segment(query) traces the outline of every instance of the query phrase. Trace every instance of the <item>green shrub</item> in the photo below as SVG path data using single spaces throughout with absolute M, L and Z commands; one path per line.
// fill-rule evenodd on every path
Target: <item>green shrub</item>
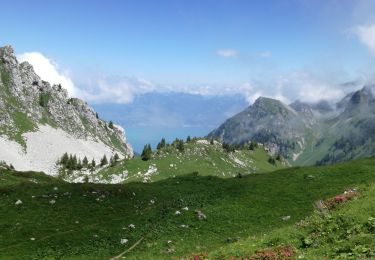
M 47 107 L 49 101 L 51 97 L 49 93 L 41 93 L 39 97 L 39 105 L 43 107 Z

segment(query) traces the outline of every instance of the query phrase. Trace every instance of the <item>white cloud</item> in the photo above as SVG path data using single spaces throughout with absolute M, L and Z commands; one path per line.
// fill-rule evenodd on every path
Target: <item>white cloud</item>
M 127 77 L 103 76 L 97 76 L 95 77 L 90 77 L 90 80 L 84 83 L 85 88 L 77 91 L 78 96 L 83 99 L 90 102 L 95 103 L 117 103 L 122 104 L 131 103 L 136 95 L 142 94 L 154 91 L 156 91 L 156 86 L 152 83 L 144 79 L 132 78 Z
M 373 25 L 366 25 L 358 26 L 355 30 L 355 32 L 361 43 L 362 43 L 367 46 L 367 47 L 375 56 L 375 24 L 371 24 Z
M 76 87 L 71 78 L 64 72 L 60 71 L 58 64 L 39 52 L 28 52 L 16 56 L 20 62 L 28 61 L 32 65 L 36 74 L 40 76 L 41 79 L 53 84 L 61 84 L 68 92 L 71 97 L 78 97 L 86 101 L 97 103 L 128 103 L 132 102 L 135 95 L 148 92 L 155 90 L 154 85 L 149 81 L 142 79 L 123 77 L 93 76 L 88 77 L 89 79 L 83 85 L 84 87 L 80 88 Z
M 232 58 L 240 56 L 239 55 L 238 51 L 237 51 L 233 49 L 221 49 L 217 51 L 216 54 L 222 57 L 228 58 Z
M 329 101 L 336 101 L 345 95 L 345 91 L 340 85 L 319 79 L 305 72 L 297 71 L 279 78 L 277 82 L 277 93 L 276 97 L 285 102 L 287 101 L 291 102 L 295 100 L 298 100 L 306 102 L 315 102 L 319 101 L 323 99 Z
M 75 96 L 77 91 L 77 90 L 73 82 L 66 73 L 60 71 L 57 64 L 53 62 L 53 61 L 42 54 L 38 52 L 28 52 L 16 56 L 20 62 L 28 61 L 34 68 L 34 71 L 39 75 L 41 79 L 46 81 L 52 84 L 61 84 L 68 92 L 70 96 Z
M 320 80 L 304 72 L 295 72 L 287 74 L 275 79 L 270 79 L 268 83 L 261 81 L 251 81 L 241 84 L 207 84 L 185 85 L 158 85 L 141 78 L 100 75 L 100 72 L 93 75 L 86 75 L 84 82 L 80 82 L 80 88 L 77 88 L 71 79 L 67 74 L 60 71 L 58 65 L 42 54 L 38 52 L 29 52 L 17 56 L 20 61 L 27 61 L 33 65 L 35 71 L 42 79 L 54 84 L 60 84 L 67 89 L 70 95 L 81 98 L 86 101 L 93 103 L 118 103 L 122 104 L 131 103 L 136 96 L 146 93 L 153 92 L 176 92 L 201 95 L 206 96 L 243 95 L 251 105 L 259 96 L 263 96 L 278 99 L 286 103 L 288 103 L 298 99 L 307 102 L 314 102 L 324 99 L 330 101 L 335 101 L 342 98 L 347 92 L 359 87 L 355 85 L 349 89 L 345 89 L 341 86 L 328 81 Z M 224 50 L 221 54 L 227 57 L 239 54 L 236 51 L 230 50 Z M 262 56 L 269 57 L 271 53 L 264 52 Z
M 269 51 L 265 51 L 263 52 L 259 52 L 258 55 L 259 57 L 264 58 L 271 58 L 272 57 L 272 53 Z

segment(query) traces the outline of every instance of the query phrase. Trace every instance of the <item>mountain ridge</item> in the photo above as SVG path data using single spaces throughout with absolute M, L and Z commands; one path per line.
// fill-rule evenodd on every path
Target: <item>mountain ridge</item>
M 326 100 L 311 104 L 297 101 L 287 105 L 276 99 L 260 97 L 253 104 L 234 116 L 228 119 L 221 125 L 208 134 L 207 138 L 212 138 L 232 144 L 256 141 L 263 143 L 274 153 L 281 153 L 291 164 L 302 165 L 323 164 L 342 161 L 374 155 L 375 135 L 375 127 L 372 122 L 375 118 L 375 103 L 374 86 L 370 85 L 349 94 L 332 106 Z
M 17 169 L 43 171 L 49 174 L 57 173 L 55 163 L 65 151 L 76 155 L 80 158 L 87 156 L 98 161 L 103 155 L 110 156 L 114 153 L 118 153 L 122 157 L 133 157 L 132 147 L 127 141 L 122 127 L 101 120 L 92 108 L 85 102 L 77 98 L 70 98 L 66 90 L 59 84 L 52 85 L 39 77 L 35 72 L 31 64 L 27 62 L 18 63 L 17 59 L 11 46 L 0 47 L 0 72 L 1 76 L 0 87 L 0 141 L 3 147 L 7 147 L 7 151 L 0 148 L 1 158 L 7 162 L 13 164 Z M 36 163 L 38 157 L 47 159 L 42 163 Z M 47 146 L 49 150 L 46 152 Z

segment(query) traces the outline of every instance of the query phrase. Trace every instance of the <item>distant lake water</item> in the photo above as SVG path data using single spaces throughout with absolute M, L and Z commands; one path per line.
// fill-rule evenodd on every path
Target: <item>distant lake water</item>
M 203 137 L 207 135 L 211 131 L 215 128 L 211 127 L 174 127 L 136 126 L 125 126 L 126 135 L 128 142 L 133 146 L 134 152 L 141 153 L 143 149 L 144 145 L 150 143 L 153 149 L 155 149 L 159 141 L 164 137 L 168 143 L 172 142 L 176 138 L 181 138 L 185 140 L 189 135 L 192 137 Z

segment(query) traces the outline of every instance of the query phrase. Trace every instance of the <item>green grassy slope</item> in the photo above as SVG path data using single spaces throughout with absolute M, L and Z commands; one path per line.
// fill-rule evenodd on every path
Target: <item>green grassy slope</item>
M 224 178 L 233 177 L 240 173 L 244 175 L 252 173 L 268 172 L 287 167 L 283 163 L 277 160 L 275 165 L 268 162 L 269 156 L 263 148 L 257 148 L 253 151 L 248 149 L 238 150 L 229 153 L 224 151 L 221 144 L 217 142 L 212 145 L 206 140 L 192 141 L 184 144 L 184 152 L 179 152 L 172 146 L 164 148 L 159 151 L 154 153 L 151 160 L 143 161 L 139 158 L 121 161 L 113 167 L 108 167 L 92 175 L 90 179 L 95 178 L 102 180 L 110 180 L 115 175 L 120 175 L 125 172 L 127 175 L 125 182 L 139 181 L 144 182 L 156 181 L 172 177 L 180 176 L 188 173 L 197 172 L 202 176 L 216 176 Z M 66 179 L 72 180 L 84 175 L 77 172 Z
M 8 170 L 0 170 L 0 259 L 39 259 L 43 258 L 86 259 L 108 259 L 125 251 L 142 238 L 144 238 L 135 248 L 125 254 L 128 259 L 168 259 L 200 252 L 209 252 L 224 246 L 235 238 L 243 239 L 270 232 L 278 228 L 287 228 L 296 222 L 310 215 L 313 211 L 312 203 L 320 198 L 327 198 L 340 193 L 346 188 L 375 182 L 375 158 L 331 166 L 300 168 L 291 168 L 265 174 L 253 174 L 240 178 L 226 178 L 186 175 L 150 183 L 131 183 L 120 185 L 74 184 L 62 182 L 40 174 L 19 173 Z M 197 220 L 195 210 L 200 210 L 207 216 L 207 220 Z M 289 221 L 282 221 L 281 216 L 291 216 Z M 121 239 L 128 239 L 127 243 L 121 245 Z M 16 205 L 16 200 L 21 200 L 22 204 Z M 130 228 L 129 224 L 134 224 L 136 228 Z M 176 210 L 182 213 L 176 216 Z
M 336 204 L 336 206 L 323 214 L 317 210 L 310 216 L 292 225 L 274 230 L 269 233 L 250 237 L 232 244 L 224 246 L 205 255 L 211 259 L 265 259 L 255 257 L 262 252 L 275 253 L 278 249 L 287 248 L 292 252 L 292 259 L 375 259 L 375 203 L 374 199 L 375 193 L 375 184 L 372 179 L 367 182 L 356 186 L 359 195 L 351 200 L 341 203 Z

